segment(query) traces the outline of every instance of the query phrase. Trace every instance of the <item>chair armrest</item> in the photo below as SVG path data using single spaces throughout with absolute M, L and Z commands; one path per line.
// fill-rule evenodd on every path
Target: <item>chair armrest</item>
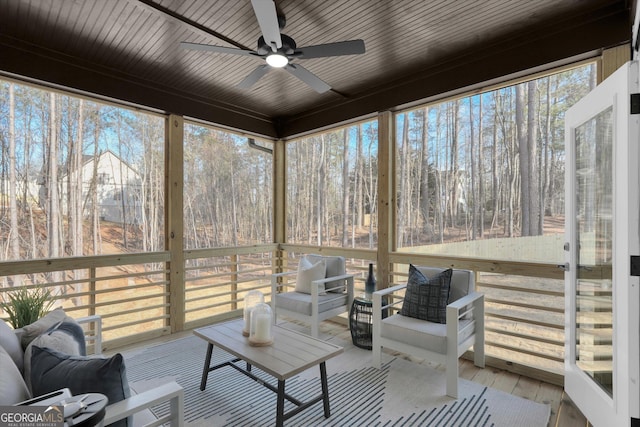
M 146 426 L 158 426 L 170 422 L 171 427 L 183 426 L 184 412 L 184 389 L 174 381 L 166 384 L 156 387 L 145 392 L 131 396 L 126 399 L 107 406 L 104 421 L 104 425 L 108 425 L 120 420 L 124 419 L 136 413 L 164 402 L 170 402 L 170 410 L 169 414 Z
M 337 289 L 345 286 L 341 284 L 333 288 L 325 288 L 324 285 L 326 283 L 338 280 L 342 280 L 346 281 L 346 286 L 346 290 L 348 297 L 348 306 L 350 306 L 353 300 L 354 288 L 354 281 L 355 275 L 351 274 L 346 274 L 342 275 L 329 277 L 322 279 L 315 280 L 311 282 L 311 286 L 312 304 L 316 306 L 319 302 L 320 288 L 322 287 L 325 293 L 330 291 L 333 289 Z M 342 295 L 339 293 L 335 293 L 336 297 L 340 297 Z
M 94 354 L 98 355 L 102 354 L 102 319 L 100 315 L 91 315 L 89 316 L 81 317 L 74 320 L 81 325 L 92 323 L 94 323 L 95 327 L 93 331 L 93 335 L 85 335 L 85 339 L 88 343 L 93 342 L 94 346 Z
M 313 284 L 322 285 L 326 283 L 341 280 L 346 280 L 348 286 L 353 284 L 354 279 L 355 275 L 351 274 L 344 274 L 342 275 L 329 277 L 312 281 L 312 286 L 317 286 Z M 325 291 L 330 291 L 341 287 L 345 285 L 339 285 L 333 288 L 325 288 Z
M 383 297 L 390 294 L 403 289 L 407 287 L 407 284 L 402 284 L 375 291 L 372 295 L 372 299 L 373 303 L 372 305 L 373 313 L 379 312 L 382 313 L 382 311 L 399 303 L 403 301 L 403 298 L 398 297 L 395 301 L 389 304 L 382 306 Z
M 447 305 L 447 311 L 450 308 L 458 311 L 475 302 L 478 300 L 483 300 L 484 294 L 476 292 L 472 292 L 467 295 Z
M 459 320 L 469 311 L 462 312 L 465 308 L 471 304 L 473 305 L 473 318 L 483 322 L 484 312 L 484 294 L 476 292 L 472 292 L 467 295 L 447 305 L 446 310 L 446 324 L 455 324 L 455 329 L 457 330 L 459 326 Z
M 277 293 L 279 286 L 287 286 L 282 283 L 278 283 L 278 278 L 292 275 L 297 273 L 297 271 L 286 271 L 288 272 L 275 273 L 271 275 L 271 295 L 272 309 L 276 310 L 275 309 L 275 296 Z
M 473 318 L 483 330 L 484 328 L 484 294 L 476 292 L 472 292 L 467 295 L 447 305 L 446 310 L 447 336 L 452 336 L 457 334 L 461 326 L 460 321 L 469 311 L 473 311 Z M 469 305 L 473 305 L 473 310 L 465 310 Z
M 407 284 L 402 284 L 375 291 L 372 295 L 372 320 L 374 335 L 379 333 L 380 325 L 383 317 L 389 316 L 389 308 L 403 301 L 399 299 L 391 303 L 383 306 L 383 297 L 403 289 L 407 287 Z
M 385 288 L 374 292 L 373 294 L 375 300 L 375 295 L 377 294 L 383 296 L 381 295 L 386 295 L 403 289 L 407 287 L 407 284 L 400 284 L 402 285 L 398 285 L 391 287 Z
M 334 281 L 341 280 L 352 279 L 356 276 L 352 274 L 342 274 L 344 275 L 334 276 L 328 277 L 324 279 L 315 280 L 314 282 L 324 283 Z

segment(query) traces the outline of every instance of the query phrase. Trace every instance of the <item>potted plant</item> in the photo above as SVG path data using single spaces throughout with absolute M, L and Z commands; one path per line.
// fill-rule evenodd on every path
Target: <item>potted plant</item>
M 7 297 L 8 301 L 0 301 L 0 307 L 9 317 L 9 321 L 12 325 L 14 329 L 19 329 L 36 321 L 48 313 L 54 302 L 51 296 L 50 290 L 40 287 L 31 289 L 23 288 L 7 293 Z

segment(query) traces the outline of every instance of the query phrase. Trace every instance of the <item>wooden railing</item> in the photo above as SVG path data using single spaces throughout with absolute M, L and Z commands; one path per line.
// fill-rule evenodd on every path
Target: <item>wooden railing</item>
M 562 271 L 552 264 L 531 263 L 462 258 L 395 252 L 389 256 L 392 264 L 389 284 L 405 282 L 409 264 L 469 269 L 475 271 L 477 288 L 485 294 L 487 364 L 562 385 L 564 350 L 564 288 Z M 51 290 L 58 306 L 62 306 L 72 317 L 99 313 L 104 319 L 105 349 L 110 349 L 172 333 L 171 300 L 169 281 L 170 273 L 166 268 L 170 256 L 168 252 L 112 255 L 0 263 L 0 298 L 4 299 L 16 281 L 29 288 L 41 286 Z M 185 251 L 185 305 L 177 310 L 184 312 L 184 327 L 188 329 L 241 315 L 244 295 L 250 290 L 259 289 L 269 301 L 271 272 L 295 269 L 300 255 L 308 253 L 344 256 L 347 260 L 347 271 L 356 274 L 356 294 L 364 292 L 364 280 L 369 262 L 375 263 L 376 252 L 372 250 L 285 244 L 266 244 L 253 246 L 190 250 Z
M 273 244 L 251 246 L 193 250 L 185 251 L 185 328 L 190 329 L 226 319 L 242 315 L 244 297 L 250 290 L 260 290 L 265 296 L 269 300 L 271 274 L 273 273 L 274 255 L 277 249 L 277 245 Z
M 0 299 L 7 301 L 7 293 L 11 292 L 17 284 L 32 289 L 38 287 L 49 290 L 55 301 L 55 307 L 62 307 L 71 317 L 79 317 L 98 313 L 103 319 L 104 348 L 108 349 L 170 333 L 170 321 L 169 310 L 170 300 L 167 264 L 169 257 L 169 252 L 156 252 L 152 253 L 94 256 L 7 262 L 0 263 Z M 3 312 L 2 317 L 7 318 Z

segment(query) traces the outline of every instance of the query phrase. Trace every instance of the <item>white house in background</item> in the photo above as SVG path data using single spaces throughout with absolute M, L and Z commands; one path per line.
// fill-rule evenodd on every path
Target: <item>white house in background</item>
M 134 224 L 139 222 L 142 214 L 141 201 L 142 178 L 139 173 L 126 162 L 110 150 L 106 150 L 95 156 L 83 156 L 82 175 L 82 194 L 85 217 L 89 217 L 92 211 L 94 190 L 97 195 L 98 213 L 102 221 Z M 63 203 L 66 203 L 67 182 L 68 177 L 65 175 L 61 176 Z M 71 180 L 75 179 L 72 173 Z

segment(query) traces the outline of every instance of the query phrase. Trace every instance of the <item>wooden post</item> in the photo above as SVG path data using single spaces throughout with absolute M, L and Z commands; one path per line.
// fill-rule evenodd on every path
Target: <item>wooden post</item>
M 183 139 L 184 121 L 182 116 L 170 114 L 165 121 L 165 192 L 166 196 L 165 205 L 165 247 L 170 253 L 170 260 L 167 265 L 169 288 L 169 319 L 168 324 L 171 328 L 171 334 L 184 330 L 185 318 L 185 294 L 183 236 L 183 182 L 184 178 L 183 153 Z
M 389 287 L 391 274 L 390 253 L 396 250 L 395 227 L 395 155 L 394 135 L 394 117 L 391 112 L 385 111 L 378 114 L 378 236 L 377 269 L 378 283 L 378 289 L 383 289 Z
M 96 314 L 96 267 L 91 267 L 87 270 L 89 270 L 89 291 L 90 293 L 88 297 L 88 307 L 89 305 L 88 314 L 90 316 Z
M 598 75 L 597 80 L 599 84 L 619 68 L 631 59 L 631 48 L 629 44 L 624 44 L 616 47 L 603 50 L 601 57 L 598 62 Z
M 231 283 L 231 310 L 236 310 L 238 307 L 237 303 L 238 293 L 238 254 L 233 254 L 230 258 L 231 262 L 230 271 L 231 275 L 230 279 Z
M 273 222 L 274 226 L 273 235 L 273 239 L 274 243 L 281 244 L 286 243 L 287 234 L 286 225 L 286 182 L 287 178 L 286 171 L 286 141 L 282 140 L 278 140 L 274 142 L 272 163 L 273 171 Z M 279 247 L 274 254 L 274 259 L 273 272 L 276 273 L 282 272 L 285 265 L 285 255 Z

